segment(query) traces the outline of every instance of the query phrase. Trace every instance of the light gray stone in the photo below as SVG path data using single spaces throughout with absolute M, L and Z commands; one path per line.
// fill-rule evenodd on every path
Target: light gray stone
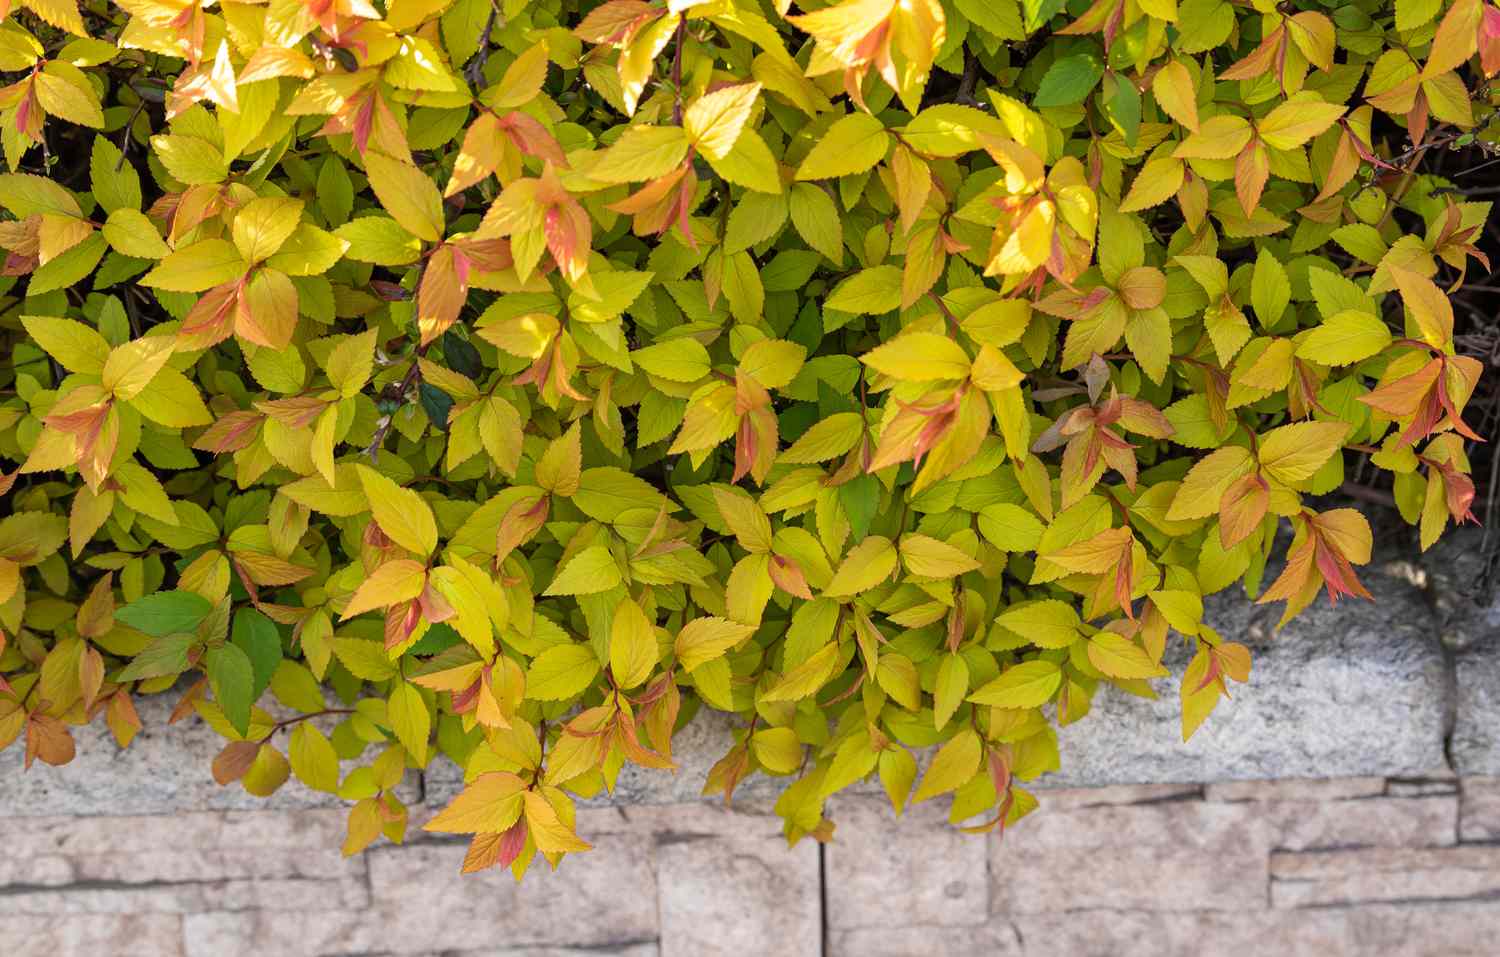
M 1007 832 L 1001 841 L 989 841 L 993 913 L 1007 914 L 1101 908 L 1129 910 L 1234 910 L 1247 899 L 1264 901 L 1269 878 L 1268 859 L 1272 851 L 1329 848 L 1436 848 L 1453 844 L 1457 831 L 1457 799 L 1454 795 L 1403 798 L 1373 797 L 1344 800 L 1186 801 L 1134 804 L 1075 804 L 1071 807 L 1053 808 L 1043 794 L 1041 808 Z
M 1141 805 L 1104 805 L 1054 813 L 1039 811 L 1006 832 L 1002 840 L 988 840 L 992 884 L 991 909 L 1001 915 L 1108 908 L 1135 910 L 1233 910 L 1243 907 L 1246 899 L 1265 898 L 1270 831 L 1248 805 L 1192 801 Z
M 137 817 L 21 818 L 6 839 L 6 863 L 0 866 L 0 894 L 7 912 L 18 914 L 186 913 L 222 909 L 271 908 L 282 910 L 358 908 L 370 903 L 363 859 L 343 859 L 337 852 L 344 828 L 342 812 L 313 811 L 217 813 L 209 812 Z
M 1438 847 L 1454 844 L 1457 832 L 1458 802 L 1456 794 L 1419 797 L 1379 797 L 1326 801 L 1266 801 L 1242 805 L 1258 817 L 1258 824 L 1269 831 L 1269 845 L 1275 850 L 1298 850 L 1363 847 Z
M 656 831 L 660 922 L 661 957 L 700 957 L 707 954 L 817 954 L 822 947 L 819 846 L 810 838 L 789 849 L 774 819 L 686 808 L 680 817 L 663 808 L 631 813 L 632 824 L 672 821 L 673 831 Z
M 1127 805 L 1199 800 L 1203 797 L 1203 786 L 1196 784 L 1156 784 L 1114 785 L 1090 788 L 1047 788 L 1046 779 L 1042 779 L 1035 793 L 1046 809 L 1065 810 L 1102 805 Z
M 462 876 L 460 870 L 466 848 L 464 843 L 373 848 L 368 854 L 371 885 L 381 946 L 401 953 L 429 949 L 462 949 L 504 940 L 508 945 L 595 946 L 656 939 L 658 935 L 656 862 L 649 835 L 603 834 L 590 831 L 582 820 L 579 827 L 595 845 L 592 852 L 568 856 L 555 873 L 538 856 L 524 880 L 518 883 L 506 868 Z
M 1455 768 L 1462 776 L 1500 776 L 1500 630 L 1475 640 L 1456 653 L 1454 661 L 1456 690 L 1455 720 L 1450 750 Z
M 520 954 L 543 948 L 631 952 L 629 948 L 656 942 L 658 929 L 655 857 L 649 834 L 602 833 L 580 814 L 578 825 L 594 841 L 595 851 L 568 857 L 554 873 L 539 856 L 522 882 L 517 883 L 508 870 L 493 869 L 467 876 L 460 874 L 466 843 L 432 841 L 404 846 L 380 845 L 365 854 L 372 896 L 368 907 L 292 911 L 277 909 L 228 910 L 186 915 L 183 926 L 187 957 L 308 957 L 356 953 L 408 955 L 486 950 L 501 944 Z
M 38 915 L 13 915 L 0 908 L 0 953 L 8 957 L 99 957 L 127 952 L 132 957 L 183 957 L 182 919 L 174 914 L 116 914 L 69 918 Z
M 1353 777 L 1348 778 L 1235 781 L 1209 783 L 1205 790 L 1205 799 L 1212 801 L 1324 801 L 1384 795 L 1387 783 L 1383 777 Z
M 1062 768 L 1047 780 L 1065 786 L 1315 777 L 1424 775 L 1444 768 L 1445 664 L 1423 596 L 1411 582 L 1373 566 L 1360 574 L 1379 602 L 1350 600 L 1333 607 L 1322 597 L 1278 633 L 1273 634 L 1281 606 L 1254 606 L 1235 590 L 1211 597 L 1205 619 L 1226 638 L 1249 645 L 1255 659 L 1250 680 L 1220 705 L 1188 743 L 1181 740 L 1176 678 L 1156 682 L 1159 698 L 1148 701 L 1107 688 L 1097 696 L 1088 718 L 1059 730 Z M 1168 662 L 1177 676 L 1185 665 L 1180 641 Z
M 119 748 L 101 718 L 85 726 L 71 729 L 78 748 L 73 762 L 57 768 L 38 763 L 22 774 L 20 748 L 9 748 L 0 758 L 15 764 L 0 773 L 0 818 L 49 815 L 119 815 L 123 813 L 155 814 L 182 811 L 286 809 L 347 806 L 336 796 L 308 789 L 293 777 L 268 799 L 249 795 L 237 782 L 221 788 L 212 778 L 211 763 L 227 742 L 194 714 L 170 726 L 168 721 L 179 695 L 172 692 L 137 698 L 135 704 L 144 728 L 126 749 Z M 410 802 L 420 798 L 420 782 L 413 772 L 398 794 Z M 285 751 L 284 734 L 276 743 Z M 325 732 L 333 725 L 331 720 L 324 723 Z
M 1153 911 L 1092 910 L 1065 914 L 1034 914 L 1018 916 L 1014 922 L 1023 939 L 1026 957 L 1049 957 L 1063 953 L 1073 957 L 1239 957 L 1245 955 L 1348 957 L 1492 957 L 1500 930 L 1500 902 L 1391 904 L 1288 910 L 1258 910 L 1259 902 L 1249 900 L 1239 912 L 1164 913 Z
M 311 854 L 316 849 L 342 840 L 346 825 L 346 813 L 338 808 L 288 811 L 190 812 L 134 816 L 35 817 L 6 832 L 5 852 L 12 861 L 55 854 L 72 860 L 108 856 L 136 858 L 154 868 L 145 878 L 161 880 L 256 876 L 252 873 L 223 869 L 236 858 L 227 855 L 211 869 L 194 872 L 168 872 L 165 860 L 183 860 L 188 853 L 252 850 L 267 858 L 290 853 L 303 854 L 302 868 L 321 867 L 317 873 L 301 872 L 304 876 L 327 876 L 327 867 Z M 169 851 L 185 856 L 173 859 L 162 855 Z
M 1271 903 L 1278 908 L 1308 907 L 1388 901 L 1483 899 L 1500 895 L 1500 848 L 1484 846 L 1460 846 L 1438 849 L 1382 848 L 1296 853 L 1276 853 L 1271 856 Z
M 508 947 L 437 951 L 412 957 L 659 957 L 660 949 L 656 941 L 582 948 L 527 947 L 519 948 Z
M 1348 915 L 1336 912 L 1308 911 L 1259 911 L 1263 903 L 1247 896 L 1237 910 L 1184 912 L 1102 909 L 1065 913 L 1018 914 L 1012 920 L 1023 941 L 1025 957 L 1046 957 L 1063 954 L 1073 957 L 1237 957 L 1241 955 L 1343 957 L 1388 957 L 1400 951 L 1362 951 L 1349 948 Z
M 360 881 L 337 881 L 292 878 L 272 879 L 165 882 L 141 881 L 83 881 L 57 888 L 34 889 L 0 888 L 5 895 L 5 908 L 16 915 L 51 914 L 58 920 L 94 920 L 99 914 L 194 913 L 223 909 L 230 902 L 235 909 L 262 909 L 280 912 L 364 907 L 368 901 L 367 887 Z
M 1020 939 L 1013 925 L 1003 921 L 995 921 L 982 926 L 925 925 L 879 928 L 858 928 L 832 932 L 828 953 L 832 957 L 1019 957 L 1024 953 Z M 1049 957 L 1060 951 L 1047 951 Z
M 894 927 L 909 925 L 979 925 L 987 921 L 989 892 L 985 839 L 964 833 L 947 823 L 946 801 L 917 804 L 897 819 L 887 799 L 871 797 L 835 797 L 827 812 L 836 825 L 834 840 L 825 848 L 827 921 L 831 929 Z

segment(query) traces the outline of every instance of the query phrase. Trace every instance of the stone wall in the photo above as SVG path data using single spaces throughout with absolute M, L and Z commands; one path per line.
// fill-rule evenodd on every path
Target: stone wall
M 1053 791 L 1042 811 L 1000 840 L 969 837 L 943 825 L 941 808 L 924 806 L 895 822 L 883 800 L 864 794 L 835 801 L 836 841 L 785 848 L 777 820 L 753 805 L 732 810 L 704 803 L 584 809 L 578 823 L 597 849 L 568 859 L 556 875 L 539 869 L 518 886 L 505 872 L 459 877 L 464 843 L 420 838 L 403 847 L 381 846 L 348 861 L 336 854 L 344 823 L 338 809 L 196 812 L 130 817 L 39 817 L 9 822 L 0 867 L 0 953 L 10 957 L 130 954 L 134 957 L 298 957 L 302 955 L 426 955 L 432 957 L 787 955 L 886 957 L 961 955 L 1150 955 L 1493 955 L 1500 921 L 1500 779 L 1451 777 L 1115 786 Z
M 1062 733 L 1063 771 L 1041 781 L 1043 808 L 1000 840 L 965 836 L 945 826 L 942 806 L 922 805 L 897 822 L 880 796 L 861 792 L 834 800 L 835 842 L 786 848 L 768 808 L 773 784 L 750 788 L 732 810 L 695 800 L 709 765 L 722 752 L 728 729 L 723 720 L 699 720 L 679 737 L 680 774 L 625 774 L 615 799 L 584 808 L 577 825 L 597 849 L 517 885 L 505 874 L 459 877 L 464 846 L 416 831 L 462 784 L 444 765 L 408 782 L 416 837 L 404 847 L 382 845 L 350 861 L 338 857 L 344 810 L 326 797 L 290 785 L 268 803 L 213 785 L 207 767 L 221 742 L 196 723 L 165 728 L 166 701 L 143 704 L 147 731 L 123 754 L 95 729 L 84 730 L 75 764 L 0 775 L 0 955 L 423 955 L 992 954 L 1150 955 L 1282 954 L 1496 954 L 1500 910 L 1500 609 L 1475 607 L 1461 592 L 1473 574 L 1472 540 L 1462 539 L 1421 565 L 1387 562 L 1363 575 L 1380 603 L 1320 604 L 1274 636 L 1275 612 L 1226 597 L 1213 602 L 1212 623 L 1256 651 L 1254 675 L 1187 746 L 1180 743 L 1173 686 L 1157 702 L 1103 693 L 1089 719 Z

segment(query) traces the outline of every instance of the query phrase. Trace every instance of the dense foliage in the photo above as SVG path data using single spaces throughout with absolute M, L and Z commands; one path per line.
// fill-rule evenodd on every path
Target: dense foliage
M 1473 502 L 1462 415 L 1482 365 L 1455 349 L 1452 302 L 1489 214 L 1423 163 L 1493 136 L 1488 75 L 1500 68 L 1500 9 L 1480 0 L 844 0 L 668 0 L 220 0 L 17 0 L 0 8 L 3 275 L 0 326 L 0 743 L 55 765 L 74 756 L 71 728 L 101 718 L 124 747 L 138 730 L 137 697 L 179 688 L 176 717 L 199 716 L 228 740 L 211 773 L 261 795 L 297 778 L 353 802 L 346 853 L 406 830 L 398 779 L 442 756 L 464 766 L 469 786 L 428 828 L 474 835 L 466 870 L 583 850 L 571 797 L 610 788 L 624 763 L 671 769 L 673 732 L 702 705 L 738 715 L 737 733 L 706 789 L 727 796 L 753 772 L 793 778 L 778 803 L 790 839 L 831 836 L 826 798 L 876 774 L 896 807 L 952 792 L 952 818 L 1002 828 L 1036 806 L 1019 784 L 1058 766 L 1054 724 L 1081 720 L 1102 685 L 1151 696 L 1172 630 L 1192 653 L 1176 682 L 1187 736 L 1250 669 L 1249 652 L 1202 623 L 1203 596 L 1236 585 L 1294 615 L 1318 595 L 1369 597 L 1354 568 L 1370 559 L 1371 529 L 1358 511 L 1324 504 L 1354 458 L 1394 474 L 1393 499 L 1427 545 Z M 939 745 L 919 782 L 915 753 Z

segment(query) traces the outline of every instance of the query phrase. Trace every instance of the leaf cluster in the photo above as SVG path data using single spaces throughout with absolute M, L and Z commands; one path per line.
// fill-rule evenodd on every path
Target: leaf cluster
M 1203 622 L 1204 596 L 1235 586 L 1293 616 L 1319 596 L 1371 598 L 1358 576 L 1373 536 L 1358 510 L 1324 505 L 1356 456 L 1393 476 L 1393 500 L 1427 546 L 1472 505 L 1464 414 L 1482 367 L 1455 347 L 1453 304 L 1491 211 L 1422 166 L 1442 148 L 1492 143 L 1500 10 L 1487 0 L 1092 0 L 703 0 L 300 0 L 202 5 L 181 0 L 21 0 L 0 12 L 0 250 L 0 742 L 53 765 L 74 757 L 73 728 L 101 718 L 124 748 L 140 728 L 137 700 L 176 688 L 176 719 L 195 714 L 227 739 L 208 774 L 264 796 L 291 779 L 352 801 L 345 853 L 406 833 L 401 776 L 438 759 L 462 765 L 468 787 L 427 829 L 473 835 L 465 871 L 586 851 L 573 800 L 611 790 L 625 764 L 674 770 L 672 735 L 703 706 L 736 715 L 736 734 L 705 789 L 728 799 L 752 773 L 787 779 L 777 805 L 789 839 L 830 837 L 829 795 L 874 775 L 896 806 L 952 794 L 952 820 L 1000 830 L 1037 806 L 1023 784 L 1059 766 L 1056 726 L 1082 720 L 1102 687 L 1154 697 L 1172 633 L 1188 652 L 1176 685 L 1186 738 L 1251 669 L 1250 653 Z

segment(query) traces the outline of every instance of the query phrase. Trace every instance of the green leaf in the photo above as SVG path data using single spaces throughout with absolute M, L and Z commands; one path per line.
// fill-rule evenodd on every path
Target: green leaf
M 816 143 L 797 169 L 795 178 L 799 181 L 840 177 L 862 172 L 874 166 L 884 158 L 889 147 L 890 137 L 881 121 L 867 113 L 854 113 L 840 117 Z
M 1061 684 L 1063 675 L 1058 665 L 1050 661 L 1037 659 L 1013 666 L 969 696 L 968 700 L 975 703 L 995 707 L 1014 709 L 1039 707 L 1052 697 Z
M 901 303 L 902 271 L 894 266 L 878 266 L 860 271 L 841 282 L 830 295 L 825 304 L 827 308 L 858 315 L 883 313 L 898 309 Z
M 978 518 L 979 530 L 990 543 L 1004 551 L 1025 553 L 1035 550 L 1045 529 L 1038 516 L 1017 505 L 1001 503 L 987 506 L 980 511 Z
M 701 380 L 709 373 L 711 366 L 708 351 L 695 339 L 683 337 L 660 342 L 631 353 L 632 360 L 653 375 L 675 382 L 691 383 Z
M 571 558 L 558 572 L 546 590 L 545 595 L 567 595 L 592 594 L 609 590 L 620 584 L 622 577 L 619 565 L 609 549 L 603 546 L 590 546 Z
M 1284 266 L 1262 245 L 1253 270 L 1251 289 L 1251 302 L 1261 326 L 1268 327 L 1277 321 L 1289 303 L 1292 290 Z
M 1099 83 L 1104 73 L 1103 63 L 1093 54 L 1076 54 L 1056 60 L 1047 71 L 1032 102 L 1035 107 L 1056 107 L 1081 103 Z
M 590 686 L 600 669 L 600 663 L 593 650 L 586 644 L 565 643 L 546 649 L 532 662 L 526 677 L 526 697 L 542 701 L 557 701 L 574 697 Z
M 356 466 L 359 479 L 370 505 L 371 513 L 383 532 L 395 543 L 419 556 L 428 556 L 435 550 L 438 540 L 438 532 L 432 510 L 417 492 L 400 487 L 388 477 L 360 463 Z
M 235 612 L 231 633 L 231 641 L 245 653 L 253 667 L 253 678 L 252 699 L 258 699 L 270 684 L 282 660 L 281 638 L 275 624 L 258 610 L 241 608 Z
M 311 722 L 304 721 L 293 727 L 288 746 L 291 769 L 298 779 L 312 789 L 329 793 L 336 793 L 339 782 L 339 763 L 338 756 L 332 744 Z
M 191 667 L 187 652 L 199 641 L 196 635 L 185 633 L 176 633 L 155 639 L 139 652 L 116 677 L 116 681 L 125 682 L 182 674 Z M 116 620 L 120 620 L 121 609 L 116 611 Z
M 123 161 L 120 149 L 105 136 L 96 136 L 93 140 L 90 159 L 90 176 L 93 196 L 107 216 L 118 209 L 140 210 L 142 196 L 138 173 L 132 165 Z
M 418 687 L 402 680 L 393 688 L 387 702 L 387 715 L 390 727 L 400 742 L 419 765 L 426 765 L 428 742 L 432 720 L 428 707 Z
M 1044 599 L 1013 605 L 996 618 L 997 625 L 1025 638 L 1042 648 L 1063 648 L 1069 646 L 1080 637 L 1079 627 L 1081 622 L 1078 614 L 1071 605 L 1056 599 Z
M 192 632 L 215 607 L 207 599 L 193 592 L 174 590 L 149 594 L 115 611 L 115 620 L 150 635 L 163 636 Z
M 1392 335 L 1388 327 L 1377 317 L 1360 310 L 1345 310 L 1337 313 L 1309 332 L 1298 348 L 1297 356 L 1325 365 L 1336 366 L 1358 362 L 1378 353 L 1391 343 Z
M 976 732 L 966 727 L 939 749 L 912 799 L 915 804 L 958 789 L 968 782 L 981 769 L 982 755 L 982 744 Z
M 934 687 L 934 698 L 933 709 L 935 730 L 941 731 L 961 705 L 968 691 L 969 675 L 969 668 L 963 657 L 957 653 L 944 656 L 940 665 Z
M 1106 631 L 1093 637 L 1088 643 L 1088 657 L 1090 662 L 1103 673 L 1113 678 L 1128 680 L 1164 676 L 1168 674 L 1166 669 L 1152 660 L 1143 648 L 1122 635 Z
M 833 200 L 825 190 L 814 184 L 799 183 L 794 185 L 790 193 L 788 208 L 795 229 L 808 245 L 837 265 L 842 265 L 844 252 L 843 224 Z
M 208 678 L 216 700 L 230 724 L 241 736 L 248 735 L 252 708 L 256 697 L 254 666 L 245 651 L 235 644 L 227 644 L 216 648 L 210 648 L 206 656 Z

